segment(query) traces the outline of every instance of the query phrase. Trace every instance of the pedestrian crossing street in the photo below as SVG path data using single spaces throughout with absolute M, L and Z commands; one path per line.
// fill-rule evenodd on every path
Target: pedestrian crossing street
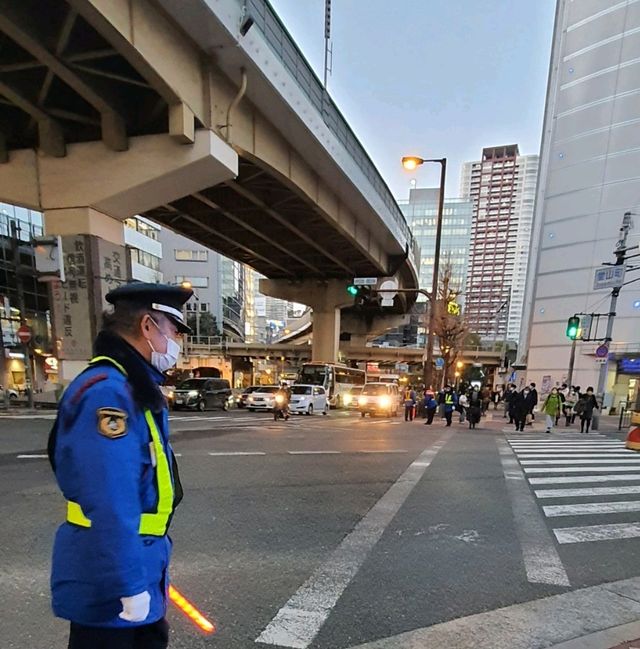
M 571 433 L 560 436 L 534 434 L 508 438 L 508 442 L 519 462 L 545 517 L 550 521 L 555 538 L 560 545 L 636 538 L 640 537 L 640 453 L 625 449 L 624 442 L 596 433 L 585 435 Z M 586 524 L 575 525 L 582 517 Z

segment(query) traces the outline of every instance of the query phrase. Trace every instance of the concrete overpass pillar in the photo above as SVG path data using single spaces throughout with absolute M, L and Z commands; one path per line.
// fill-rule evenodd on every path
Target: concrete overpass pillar
M 46 235 L 61 235 L 65 275 L 65 282 L 52 282 L 50 291 L 53 334 L 59 362 L 59 381 L 66 384 L 85 368 L 88 360 L 92 357 L 92 344 L 101 324 L 101 314 L 107 307 L 105 294 L 130 278 L 130 262 L 124 244 L 123 222 L 89 207 L 74 207 L 61 209 L 44 210 L 44 223 Z
M 298 281 L 261 279 L 260 284 L 260 292 L 269 296 L 308 305 L 312 308 L 313 337 L 312 352 L 312 360 L 322 362 L 337 362 L 339 346 L 341 314 L 340 309 L 353 304 L 353 297 L 346 292 L 348 281 L 335 279 L 327 280 L 304 280 Z

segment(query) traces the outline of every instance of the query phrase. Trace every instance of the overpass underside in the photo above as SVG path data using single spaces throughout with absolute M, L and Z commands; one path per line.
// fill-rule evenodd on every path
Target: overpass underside
M 364 275 L 376 275 L 380 272 L 363 253 L 336 229 L 329 226 L 326 219 L 315 206 L 290 187 L 272 171 L 240 156 L 237 178 L 179 199 L 145 212 L 145 216 L 226 255 L 251 266 L 264 275 L 273 279 L 324 278 L 347 278 Z

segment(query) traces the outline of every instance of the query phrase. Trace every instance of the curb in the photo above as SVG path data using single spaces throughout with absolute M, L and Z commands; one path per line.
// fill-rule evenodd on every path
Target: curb
M 640 638 L 640 622 L 633 622 L 631 623 L 609 628 L 603 631 L 594 633 L 559 644 L 553 645 L 548 649 L 618 649 L 622 643 L 635 642 L 640 648 L 640 641 L 635 639 Z
M 427 647 L 454 647 L 458 649 L 619 649 L 618 644 L 640 637 L 640 576 L 629 579 L 593 586 L 464 617 L 352 646 L 351 649 L 423 649 Z

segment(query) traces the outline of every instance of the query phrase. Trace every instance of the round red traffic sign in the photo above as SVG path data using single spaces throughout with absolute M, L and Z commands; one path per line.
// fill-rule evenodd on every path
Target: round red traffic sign
M 32 336 L 32 331 L 28 326 L 24 325 L 17 330 L 17 335 L 20 341 L 24 344 L 30 343 Z

